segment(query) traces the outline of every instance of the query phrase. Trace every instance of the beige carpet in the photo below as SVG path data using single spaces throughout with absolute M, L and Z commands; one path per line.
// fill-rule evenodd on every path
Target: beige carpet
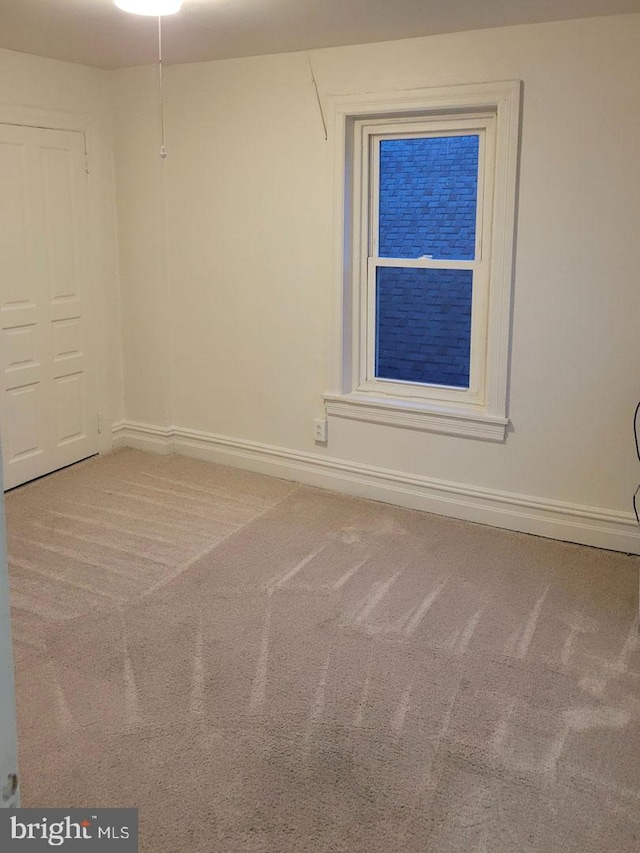
M 175 456 L 158 457 L 128 450 L 63 471 L 8 494 L 7 506 L 24 806 L 138 806 L 143 853 L 395 853 L 636 853 L 640 848 L 640 648 L 637 619 L 638 559 L 403 510 Z

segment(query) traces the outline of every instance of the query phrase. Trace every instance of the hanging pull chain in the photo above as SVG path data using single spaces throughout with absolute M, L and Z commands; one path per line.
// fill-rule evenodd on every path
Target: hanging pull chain
M 160 105 L 161 137 L 160 157 L 164 160 L 167 156 L 167 152 L 165 144 L 165 127 L 163 74 L 162 45 L 162 17 L 158 15 L 158 78 Z

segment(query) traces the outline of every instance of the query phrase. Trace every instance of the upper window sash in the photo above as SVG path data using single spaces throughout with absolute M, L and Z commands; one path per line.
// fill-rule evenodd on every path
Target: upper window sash
M 367 175 L 362 178 L 368 182 L 367 196 L 369 200 L 368 220 L 368 257 L 377 257 L 379 252 L 380 172 L 380 146 L 383 141 L 392 140 L 477 136 L 479 141 L 476 210 L 475 248 L 474 260 L 481 260 L 483 255 L 483 222 L 485 214 L 483 201 L 485 194 L 485 173 L 488 157 L 487 145 L 494 145 L 494 127 L 495 117 L 488 115 L 480 119 L 474 116 L 473 120 L 464 120 L 440 121 L 426 120 L 418 124 L 400 123 L 398 119 L 393 120 L 394 131 L 389 133 L 389 125 L 369 125 L 363 122 L 363 141 L 369 151 L 369 161 L 364 165 Z M 493 161 L 492 157 L 488 165 L 492 167 Z M 438 260 L 434 254 L 433 261 Z

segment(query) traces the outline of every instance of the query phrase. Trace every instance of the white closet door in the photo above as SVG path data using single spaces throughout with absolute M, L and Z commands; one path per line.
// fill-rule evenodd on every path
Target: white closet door
M 5 490 L 98 452 L 97 400 L 87 303 L 88 255 L 87 181 L 83 133 L 0 125 L 0 314 L 2 394 L 0 412 Z

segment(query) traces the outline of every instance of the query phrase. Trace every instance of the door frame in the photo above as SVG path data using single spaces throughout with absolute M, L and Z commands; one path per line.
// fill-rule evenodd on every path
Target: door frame
M 5 531 L 2 461 L 0 455 L 0 725 L 2 729 L 0 733 L 0 808 L 14 808 L 20 806 L 20 794 L 18 782 L 16 704 L 15 697 L 13 650 L 11 632 L 8 566 Z

